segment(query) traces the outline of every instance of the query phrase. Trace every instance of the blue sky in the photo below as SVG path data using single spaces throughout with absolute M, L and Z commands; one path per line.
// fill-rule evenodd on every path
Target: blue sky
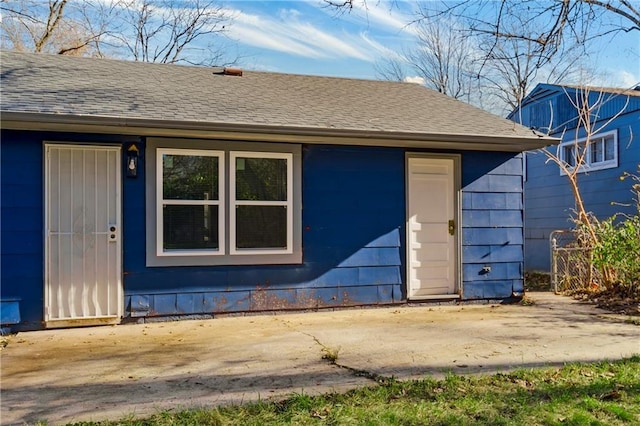
M 237 0 L 224 3 L 233 10 L 235 18 L 228 31 L 228 36 L 238 43 L 238 52 L 244 65 L 250 69 L 280 72 L 363 78 L 375 78 L 374 63 L 402 46 L 410 43 L 412 29 L 406 25 L 411 18 L 411 4 L 401 2 L 394 6 L 378 3 L 368 6 L 368 10 L 358 7 L 347 13 L 341 13 L 327 6 L 320 0 L 276 1 L 247 1 Z
M 244 68 L 249 69 L 289 73 L 376 79 L 375 63 L 411 46 L 414 27 L 406 25 L 413 19 L 414 1 L 369 0 L 365 10 L 358 1 L 353 11 L 340 13 L 328 7 L 320 0 L 276 1 L 259 1 L 227 0 L 224 4 L 234 12 L 235 20 L 229 28 L 228 34 Z M 614 37 L 604 37 L 597 40 L 596 53 L 588 62 L 594 64 L 600 73 L 596 83 L 601 85 L 627 87 L 640 83 L 640 32 L 620 33 Z

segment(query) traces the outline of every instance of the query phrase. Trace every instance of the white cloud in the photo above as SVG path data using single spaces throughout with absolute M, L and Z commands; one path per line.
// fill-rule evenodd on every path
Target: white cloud
M 231 12 L 235 18 L 227 33 L 229 37 L 247 45 L 263 48 L 310 58 L 347 58 L 373 62 L 376 56 L 375 51 L 388 53 L 388 49 L 374 41 L 365 34 L 356 34 L 343 31 L 336 31 L 335 27 L 325 30 L 304 19 L 304 15 L 299 10 L 291 9 L 282 9 L 277 11 L 276 17 L 252 14 L 237 10 Z
M 615 80 L 619 82 L 618 86 L 625 88 L 631 88 L 636 86 L 640 84 L 640 76 L 634 74 L 628 71 L 624 70 L 619 70 L 615 75 Z
M 420 85 L 424 85 L 426 82 L 424 78 L 419 76 L 408 76 L 404 78 L 404 80 L 405 82 L 418 84 Z
M 369 36 L 369 33 L 365 32 L 360 33 L 360 37 L 365 44 L 376 51 L 379 56 L 385 57 L 394 58 L 399 56 L 399 52 L 388 47 L 378 42 Z
M 370 54 L 357 43 L 357 38 L 345 33 L 342 39 L 332 35 L 313 26 L 307 23 L 294 23 L 289 28 L 296 34 L 296 38 L 300 37 L 316 49 L 324 52 L 328 55 L 338 56 L 364 60 L 372 60 Z
M 392 3 L 380 2 L 355 3 L 354 10 L 366 18 L 371 24 L 377 26 L 381 25 L 391 29 L 399 31 L 405 29 L 407 21 L 396 17 L 398 11 Z

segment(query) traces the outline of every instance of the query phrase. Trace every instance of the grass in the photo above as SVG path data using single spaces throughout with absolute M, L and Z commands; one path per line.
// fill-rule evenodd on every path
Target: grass
M 640 425 L 640 355 L 622 361 L 567 365 L 561 368 L 521 369 L 512 373 L 469 377 L 450 374 L 442 380 L 428 379 L 401 382 L 393 379 L 384 381 L 379 385 L 357 389 L 344 394 L 331 394 L 312 396 L 301 393 L 279 402 L 261 402 L 203 410 L 165 411 L 146 419 L 126 419 L 115 422 L 93 423 L 76 423 L 83 426 L 94 425 L 280 425 L 581 425 Z

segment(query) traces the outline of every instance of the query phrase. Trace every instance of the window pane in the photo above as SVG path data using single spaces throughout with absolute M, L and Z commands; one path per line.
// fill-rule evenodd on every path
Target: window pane
M 611 136 L 605 139 L 605 161 L 614 160 L 615 158 L 615 139 Z
M 202 205 L 167 205 L 163 207 L 163 231 L 164 235 L 163 248 L 165 250 L 208 249 L 219 249 L 218 232 L 218 206 Z
M 218 157 L 163 154 L 163 196 L 165 200 L 169 199 L 192 200 L 219 200 L 218 187 Z
M 593 163 L 603 162 L 603 143 L 602 139 L 598 139 L 594 141 L 590 144 L 591 155 L 590 161 L 593 165 Z
M 573 146 L 567 146 L 563 147 L 563 158 L 566 163 L 570 166 L 574 167 L 576 162 L 575 155 L 575 151 Z
M 243 200 L 272 201 L 287 201 L 287 159 L 259 158 L 250 158 L 238 157 L 235 164 L 236 170 L 236 200 Z
M 286 248 L 287 242 L 287 209 L 283 206 L 247 206 L 243 205 L 236 208 L 236 248 L 240 249 L 259 248 Z

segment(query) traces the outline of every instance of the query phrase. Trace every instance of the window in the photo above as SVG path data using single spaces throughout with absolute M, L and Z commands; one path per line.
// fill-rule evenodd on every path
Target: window
M 589 145 L 586 147 L 587 151 L 584 154 L 584 162 L 581 166 L 579 172 L 584 172 L 597 170 L 618 167 L 617 133 L 616 130 L 591 137 Z M 562 143 L 559 147 L 559 152 L 563 161 L 571 168 L 576 167 L 578 160 L 578 156 L 585 148 L 586 138 L 575 141 Z
M 231 152 L 230 212 L 231 216 L 230 236 L 231 254 L 257 254 L 265 251 L 290 253 L 292 246 L 292 198 L 291 194 L 292 184 L 292 154 L 243 152 Z
M 302 262 L 301 146 L 293 144 L 212 141 L 177 139 L 148 138 L 146 150 L 147 266 L 245 265 L 250 264 L 289 264 Z
M 221 201 L 224 197 L 223 179 L 224 175 L 224 153 L 219 151 L 206 151 L 159 149 L 157 153 L 157 192 L 158 205 L 157 210 L 157 256 L 208 255 L 224 254 L 224 247 L 222 243 L 224 239 L 224 213 L 221 209 Z

